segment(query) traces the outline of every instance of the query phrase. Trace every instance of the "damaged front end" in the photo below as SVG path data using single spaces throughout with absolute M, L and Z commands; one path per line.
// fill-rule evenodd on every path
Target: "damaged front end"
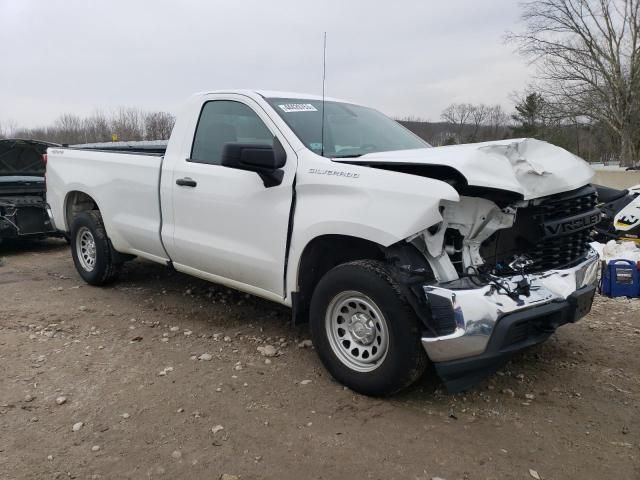
M 559 326 L 578 320 L 590 310 L 596 286 L 599 259 L 589 246 L 591 228 L 599 219 L 596 192 L 590 185 L 572 191 L 531 200 L 495 198 L 489 191 L 484 197 L 477 189 L 474 196 L 461 196 L 460 202 L 443 201 L 441 205 L 442 222 L 407 239 L 426 261 L 423 267 L 413 271 L 414 277 L 422 272 L 422 281 L 411 280 L 414 307 L 425 324 L 421 343 L 450 391 L 459 391 L 469 387 L 500 367 L 514 352 L 546 340 Z M 410 258 L 403 262 L 405 270 L 410 269 Z

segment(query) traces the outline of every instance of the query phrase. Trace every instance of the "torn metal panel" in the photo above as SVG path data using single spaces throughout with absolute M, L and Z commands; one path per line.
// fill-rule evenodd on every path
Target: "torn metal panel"
M 442 221 L 437 226 L 436 232 L 431 228 L 423 231 L 407 239 L 408 242 L 413 244 L 426 258 L 433 272 L 434 276 L 438 282 L 445 282 L 458 279 L 458 274 L 447 253 L 444 247 L 444 237 L 447 227 L 446 221 Z
M 483 187 L 517 193 L 527 200 L 555 194 L 576 189 L 588 184 L 594 173 L 585 161 L 563 149 L 545 142 L 533 139 L 510 139 L 506 140 L 462 145 L 366 154 L 358 158 L 351 158 L 343 162 L 390 169 L 410 165 L 419 165 L 450 168 L 462 175 L 467 185 L 474 187 Z M 430 176 L 428 170 L 424 176 Z
M 465 268 L 478 266 L 485 263 L 479 252 L 481 244 L 498 230 L 512 227 L 515 219 L 515 209 L 511 208 L 503 210 L 491 201 L 481 198 L 461 197 L 459 202 L 443 202 L 444 208 L 443 216 L 449 227 L 457 230 L 463 235 L 463 263 Z
M 434 272 L 436 279 L 440 282 L 455 281 L 459 276 L 449 256 L 445 243 L 445 234 L 448 228 L 458 230 L 463 237 L 462 245 L 463 270 L 485 264 L 480 252 L 481 244 L 498 230 L 512 227 L 515 219 L 516 209 L 510 207 L 501 210 L 494 202 L 481 198 L 461 196 L 459 202 L 443 201 L 443 221 L 437 225 L 437 231 L 432 228 L 423 231 L 407 240 L 415 245 L 425 256 Z

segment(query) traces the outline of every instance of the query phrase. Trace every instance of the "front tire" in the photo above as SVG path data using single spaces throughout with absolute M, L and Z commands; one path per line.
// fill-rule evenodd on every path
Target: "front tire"
M 70 240 L 73 260 L 78 273 L 88 284 L 97 286 L 107 284 L 114 281 L 120 272 L 121 264 L 115 262 L 113 252 L 105 230 L 100 211 L 93 210 L 79 213 L 72 222 Z
M 369 260 L 360 260 L 337 266 L 328 272 L 319 282 L 312 296 L 310 322 L 312 339 L 322 362 L 334 378 L 353 390 L 366 395 L 377 396 L 391 395 L 408 386 L 421 376 L 427 365 L 427 357 L 420 341 L 419 320 L 401 293 L 384 262 Z

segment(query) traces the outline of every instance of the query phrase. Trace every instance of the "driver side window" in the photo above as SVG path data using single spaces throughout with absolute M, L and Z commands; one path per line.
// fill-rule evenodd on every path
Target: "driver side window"
M 269 130 L 264 123 L 251 108 L 240 102 L 224 100 L 215 100 L 208 102 L 203 106 L 195 133 L 190 159 L 190 162 L 220 165 L 224 145 L 230 143 L 252 143 L 266 145 L 272 145 L 274 136 Z

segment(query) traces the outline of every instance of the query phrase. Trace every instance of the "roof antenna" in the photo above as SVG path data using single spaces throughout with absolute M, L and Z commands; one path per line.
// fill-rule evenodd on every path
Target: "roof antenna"
M 324 156 L 324 141 L 325 137 L 324 134 L 325 112 L 325 91 L 326 69 L 326 52 L 327 38 L 327 34 L 328 33 L 324 32 L 323 53 L 323 66 L 322 89 L 322 108 L 321 131 L 321 156 Z

